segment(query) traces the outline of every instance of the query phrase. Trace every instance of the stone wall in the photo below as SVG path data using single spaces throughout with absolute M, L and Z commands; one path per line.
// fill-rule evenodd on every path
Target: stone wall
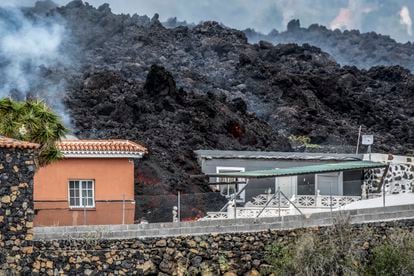
M 384 180 L 385 188 L 387 194 L 396 194 L 409 192 L 413 192 L 414 184 L 414 164 L 391 164 L 389 168 L 388 172 Z M 377 193 L 381 189 L 380 185 L 383 174 L 385 169 L 372 169 L 366 171 L 365 176 L 365 183 L 369 193 Z
M 304 232 L 313 232 L 318 235 L 326 235 L 327 227 L 316 227 L 292 230 L 272 230 L 243 233 L 208 234 L 196 236 L 181 236 L 165 238 L 158 238 L 111 240 L 96 239 L 93 232 L 90 237 L 84 235 L 82 240 L 74 240 L 70 239 L 45 241 L 33 240 L 33 177 L 35 169 L 33 150 L 0 149 L 0 274 L 47 275 L 99 275 L 103 274 L 116 275 L 136 274 L 141 275 L 217 275 L 222 274 L 233 275 L 238 274 L 257 275 L 268 265 L 264 259 L 267 246 L 275 242 L 292 241 Z M 374 234 L 370 238 L 382 239 L 388 229 L 396 227 L 414 230 L 414 219 L 408 219 L 395 222 L 381 223 L 377 222 L 366 225 Z M 350 226 L 355 233 L 364 228 L 357 223 Z M 364 248 L 367 241 L 362 239 L 358 241 Z M 412 214 L 411 208 L 408 212 Z
M 130 274 L 145 275 L 219 275 L 227 272 L 227 275 L 259 275 L 268 265 L 265 261 L 266 248 L 274 242 L 291 242 L 305 232 L 312 232 L 318 235 L 326 235 L 327 227 L 313 227 L 314 228 L 278 231 L 267 231 L 246 233 L 214 234 L 195 236 L 178 237 L 116 240 L 95 240 L 91 239 L 77 240 L 43 241 L 34 241 L 34 251 L 31 256 L 33 272 L 52 275 L 67 274 L 79 275 L 83 274 L 90 275 L 114 273 L 116 275 Z M 360 243 L 360 247 L 366 247 L 367 242 L 374 243 L 373 236 L 380 242 L 390 228 L 400 228 L 413 230 L 414 226 L 414 220 L 404 220 L 404 221 L 381 223 L 373 223 L 365 225 L 351 225 L 353 231 L 357 233 L 367 228 L 374 234 L 369 237 L 361 235 L 362 239 L 354 242 Z
M 25 255 L 32 253 L 33 225 L 33 218 L 34 214 L 33 207 L 33 178 L 35 170 L 34 155 L 34 151 L 29 149 L 5 148 L 0 148 L 0 270 L 7 270 L 22 271 L 23 267 L 22 263 Z

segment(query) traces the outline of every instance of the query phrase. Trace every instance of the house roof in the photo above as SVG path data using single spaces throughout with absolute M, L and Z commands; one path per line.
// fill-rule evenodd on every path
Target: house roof
M 341 161 L 363 160 L 363 155 L 361 154 L 357 155 L 353 154 L 321 153 L 315 153 L 293 152 L 285 152 L 263 151 L 241 151 L 207 150 L 196 150 L 195 153 L 199 158 L 208 159 L 274 159 L 297 160 L 331 160 Z
M 28 149 L 36 149 L 40 147 L 40 145 L 35 143 L 28 142 L 10 138 L 2 136 L 0 136 L 0 148 L 9 148 Z
M 367 169 L 387 167 L 388 165 L 384 163 L 375 162 L 367 161 L 350 161 L 348 162 L 332 163 L 306 166 L 287 168 L 281 169 L 263 170 L 240 172 L 235 172 L 207 174 L 207 176 L 214 177 L 229 177 L 252 178 L 269 178 L 285 176 L 290 176 L 308 174 L 323 173 L 352 170 Z
M 127 140 L 63 140 L 57 143 L 58 148 L 61 150 L 65 158 L 140 158 L 148 152 L 147 148 L 141 145 L 131 141 Z

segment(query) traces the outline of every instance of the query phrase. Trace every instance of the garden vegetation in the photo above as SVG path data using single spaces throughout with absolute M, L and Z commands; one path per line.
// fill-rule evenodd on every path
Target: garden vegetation
M 55 143 L 67 134 L 67 130 L 63 124 L 60 117 L 43 102 L 38 100 L 14 101 L 8 98 L 5 98 L 0 100 L 0 135 L 16 139 L 37 143 L 41 145 L 38 157 L 38 162 L 40 166 L 43 166 L 61 158 L 62 155 Z
M 293 241 L 278 241 L 267 247 L 264 260 L 270 265 L 268 271 L 264 271 L 263 274 L 288 275 L 391 275 L 414 275 L 414 233 L 404 229 L 392 228 L 382 235 L 376 235 L 367 227 L 363 227 L 358 231 L 354 231 L 348 222 L 336 223 L 334 227 L 326 228 L 325 233 L 305 232 L 297 237 Z

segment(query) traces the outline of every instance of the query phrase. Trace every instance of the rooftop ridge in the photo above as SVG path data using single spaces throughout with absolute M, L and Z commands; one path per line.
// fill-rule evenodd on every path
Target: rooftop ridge
M 133 157 L 135 156 L 142 157 L 143 155 L 148 153 L 148 149 L 141 145 L 132 141 L 123 139 L 119 139 L 97 140 L 98 139 L 90 140 L 85 139 L 83 140 L 63 140 L 57 143 L 58 148 L 63 152 L 64 156 L 68 158 L 75 157 Z
M 37 149 L 41 146 L 39 144 L 25 141 L 15 139 L 3 136 L 0 136 L 0 148 L 10 148 L 29 149 Z

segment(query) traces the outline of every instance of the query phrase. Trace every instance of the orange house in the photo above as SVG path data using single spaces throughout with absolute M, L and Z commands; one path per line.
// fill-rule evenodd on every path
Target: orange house
M 133 159 L 140 159 L 148 152 L 145 147 L 127 140 L 64 140 L 58 143 L 58 148 L 62 151 L 64 158 L 38 170 L 34 178 L 34 205 L 35 211 L 34 226 L 46 226 L 118 224 L 134 224 L 135 207 L 134 192 L 134 164 Z

